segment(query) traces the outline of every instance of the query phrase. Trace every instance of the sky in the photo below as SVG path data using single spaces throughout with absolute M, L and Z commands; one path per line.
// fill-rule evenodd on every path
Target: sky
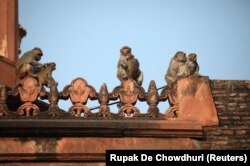
M 201 75 L 207 76 L 211 79 L 228 80 L 250 80 L 250 0 L 244 0 L 127 0 L 19 0 L 19 22 L 27 31 L 27 36 L 22 40 L 21 49 L 23 53 L 36 47 L 40 47 L 43 51 L 44 55 L 40 63 L 52 62 L 56 62 L 57 67 L 53 74 L 54 79 L 59 83 L 58 90 L 62 91 L 65 86 L 70 84 L 72 80 L 78 77 L 82 77 L 99 92 L 100 87 L 103 83 L 107 84 L 109 93 L 120 83 L 116 76 L 117 68 L 117 64 L 120 54 L 120 48 L 125 45 L 132 47 L 132 54 L 140 61 L 140 67 L 144 75 L 143 87 L 147 92 L 150 80 L 154 80 L 157 87 L 166 85 L 164 77 L 171 59 L 177 51 L 182 51 L 188 54 L 192 52 L 197 54 Z M 60 101 L 59 106 L 67 111 L 71 104 L 69 101 Z M 146 103 L 140 103 L 136 103 L 142 112 L 146 112 L 148 107 Z M 160 112 L 164 113 L 168 106 L 166 101 L 159 104 Z M 88 107 L 98 106 L 98 102 L 94 101 L 88 101 Z M 116 111 L 117 107 L 111 107 L 112 112 Z

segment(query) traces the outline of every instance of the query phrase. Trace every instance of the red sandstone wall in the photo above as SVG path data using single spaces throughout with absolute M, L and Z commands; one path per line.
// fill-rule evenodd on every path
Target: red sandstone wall
M 250 149 L 250 81 L 241 81 L 215 80 L 211 80 L 211 88 L 214 100 L 215 105 L 218 113 L 219 121 L 219 127 L 209 127 L 205 128 L 206 140 L 202 142 L 203 148 L 206 149 Z
M 14 64 L 18 58 L 19 42 L 18 10 L 18 1 L 16 0 L 0 0 L 0 84 L 3 83 L 11 87 L 14 87 L 16 83 L 16 75 L 15 68 Z
M 16 74 L 14 62 L 12 62 L 9 60 L 1 56 L 0 57 L 0 84 L 2 84 L 2 83 L 9 86 L 10 87 L 14 87 L 16 84 Z
M 18 57 L 19 43 L 18 16 L 18 1 L 16 0 L 0 0 L 0 21 L 1 19 L 0 28 L 0 55 L 7 57 L 10 61 L 14 62 L 16 61 Z

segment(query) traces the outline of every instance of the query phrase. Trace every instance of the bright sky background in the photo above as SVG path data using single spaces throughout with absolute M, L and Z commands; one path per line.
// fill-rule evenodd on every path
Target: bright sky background
M 166 84 L 164 77 L 168 67 L 170 60 L 177 51 L 183 51 L 188 54 L 192 52 L 197 53 L 201 74 L 210 77 L 210 79 L 235 79 L 250 80 L 250 0 L 19 0 L 19 21 L 23 27 L 27 30 L 28 34 L 22 41 L 21 48 L 23 53 L 35 47 L 40 47 L 43 51 L 44 55 L 41 62 L 56 62 L 58 68 L 53 72 L 53 76 L 59 84 L 58 89 L 60 91 L 74 79 L 78 77 L 82 77 L 87 80 L 89 84 L 95 87 L 98 92 L 102 84 L 106 83 L 110 92 L 120 83 L 116 76 L 117 64 L 120 53 L 119 51 L 122 46 L 127 45 L 131 47 L 133 53 L 140 63 L 140 67 L 144 74 L 144 79 L 143 86 L 147 91 L 150 80 L 155 80 L 157 86 L 160 87 Z M 60 107 L 68 110 L 70 102 L 60 101 Z M 146 112 L 148 106 L 144 103 L 139 105 L 141 112 Z M 167 107 L 166 103 L 161 103 L 159 106 L 162 113 L 164 113 Z M 98 103 L 90 101 L 86 104 L 90 107 L 98 105 Z M 112 106 L 112 111 L 116 112 L 117 108 Z

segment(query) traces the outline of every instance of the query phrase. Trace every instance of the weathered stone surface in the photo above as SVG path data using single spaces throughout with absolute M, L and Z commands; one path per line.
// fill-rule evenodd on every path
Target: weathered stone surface
M 0 152 L 1 154 L 6 153 L 6 154 L 11 153 L 35 153 L 36 151 L 36 144 L 35 140 L 28 139 L 16 138 L 1 138 L 0 141 L 1 142 L 0 147 Z
M 10 87 L 14 87 L 16 84 L 17 79 L 16 77 L 16 73 L 15 66 L 14 62 L 13 62 L 9 60 L 4 57 L 0 56 L 0 83 L 2 83 L 9 86 Z
M 188 138 L 140 138 L 136 137 L 114 138 L 94 138 L 88 137 L 90 138 L 62 138 L 59 142 L 58 140 L 57 153 L 76 153 L 74 152 L 83 153 L 105 153 L 106 150 L 111 149 L 119 149 L 123 150 L 128 149 L 138 149 L 136 150 L 145 149 L 198 149 L 200 148 L 198 142 Z
M 0 162 L 18 161 L 24 165 L 25 162 L 30 163 L 35 162 L 71 162 L 75 163 L 98 162 L 104 162 L 106 150 L 119 150 L 133 149 L 137 150 L 150 149 L 160 149 L 164 150 L 168 149 L 172 150 L 177 149 L 199 149 L 202 147 L 198 141 L 188 138 L 153 138 L 125 137 L 110 138 L 106 137 L 75 137 L 53 138 L 45 138 L 37 137 L 22 139 L 24 138 L 0 138 Z
M 10 87 L 14 87 L 16 83 L 16 74 L 15 67 L 14 65 L 18 55 L 19 40 L 18 27 L 18 20 L 17 13 L 18 9 L 17 0 L 1 0 L 0 3 L 0 18 L 1 22 L 0 27 L 0 76 L 0 83 L 4 83 Z
M 64 137 L 68 136 L 75 137 L 80 137 L 84 136 L 91 137 L 91 136 L 98 137 L 165 137 L 196 138 L 203 138 L 202 126 L 196 122 L 184 121 L 148 120 L 124 120 L 126 121 L 118 120 L 90 120 L 86 121 L 74 119 L 39 119 L 5 119 L 7 120 L 2 119 L 0 122 L 0 136 L 5 137 L 34 137 L 32 136 L 41 137 Z
M 179 102 L 179 113 L 180 115 L 177 119 L 196 121 L 203 125 L 204 126 L 214 125 L 218 125 L 219 121 L 218 122 L 217 112 L 214 104 L 213 99 L 209 85 L 209 82 L 208 77 L 192 76 L 188 76 L 190 77 L 185 77 L 178 80 L 177 84 L 177 94 Z
M 19 34 L 18 17 L 18 7 L 17 0 L 1 0 L 0 3 L 0 18 L 1 22 L 0 27 L 0 56 L 3 56 L 13 62 L 17 59 L 19 43 Z

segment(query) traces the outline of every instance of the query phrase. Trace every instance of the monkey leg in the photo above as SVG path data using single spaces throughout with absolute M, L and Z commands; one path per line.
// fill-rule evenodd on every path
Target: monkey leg
M 35 74 L 35 69 L 33 65 L 29 64 L 25 64 L 25 68 L 27 69 L 28 75 L 33 77 L 37 77 L 37 74 Z
M 29 75 L 34 77 L 38 77 L 34 74 L 34 67 L 32 65 L 28 64 L 24 64 L 19 68 L 21 69 L 17 70 L 17 74 L 20 79 L 22 79 L 27 76 Z
M 140 85 L 142 85 L 143 79 L 143 72 L 140 72 L 138 76 L 136 77 L 135 81 Z

